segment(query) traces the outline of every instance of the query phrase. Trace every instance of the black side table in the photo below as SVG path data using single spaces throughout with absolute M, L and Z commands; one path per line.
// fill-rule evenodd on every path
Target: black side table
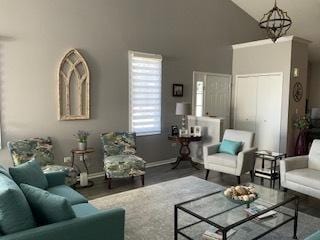
M 286 153 L 278 153 L 262 150 L 256 152 L 256 157 L 261 159 L 262 160 L 262 164 L 261 169 L 256 169 L 255 171 L 255 175 L 256 177 L 260 177 L 261 181 L 261 185 L 262 184 L 264 179 L 269 179 L 270 181 L 270 188 L 275 188 L 275 182 L 278 178 L 279 180 L 279 189 L 281 186 L 281 182 L 279 169 L 277 169 L 278 164 L 277 163 L 279 159 L 279 161 L 282 159 L 286 158 Z M 265 168 L 265 161 L 270 161 L 271 165 L 270 168 Z

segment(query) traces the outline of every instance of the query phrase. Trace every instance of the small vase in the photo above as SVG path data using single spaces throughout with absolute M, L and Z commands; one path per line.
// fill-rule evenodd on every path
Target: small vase
M 87 142 L 78 142 L 78 148 L 79 150 L 83 150 L 83 151 L 87 149 Z
M 307 155 L 308 153 L 307 136 L 307 134 L 305 130 L 300 130 L 296 143 L 295 150 L 295 154 L 296 156 Z

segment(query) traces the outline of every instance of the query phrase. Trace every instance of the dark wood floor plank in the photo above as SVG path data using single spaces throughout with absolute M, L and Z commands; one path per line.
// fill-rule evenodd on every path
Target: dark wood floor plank
M 171 169 L 172 165 L 168 164 L 156 167 L 148 168 L 145 177 L 145 186 L 156 184 L 161 182 L 180 178 L 192 175 L 205 179 L 205 170 L 200 166 L 202 170 L 197 170 L 191 167 L 188 162 L 182 162 L 179 167 L 173 170 Z M 139 177 L 136 177 L 133 181 L 131 178 L 123 179 L 114 179 L 111 190 L 108 189 L 108 186 L 103 176 L 100 178 L 93 179 L 95 184 L 92 188 L 79 189 L 78 191 L 89 199 L 89 200 L 137 188 L 141 187 L 141 181 Z M 301 196 L 300 206 L 300 211 L 316 217 L 320 217 L 320 200 L 297 193 L 293 193 Z M 231 175 L 218 173 L 219 172 L 210 171 L 208 180 L 224 186 L 236 185 L 237 181 L 235 177 Z M 250 182 L 250 174 L 241 177 L 241 182 L 243 183 Z M 260 179 L 256 177 L 255 180 L 255 184 L 260 184 Z M 269 186 L 268 180 L 264 180 L 264 185 Z

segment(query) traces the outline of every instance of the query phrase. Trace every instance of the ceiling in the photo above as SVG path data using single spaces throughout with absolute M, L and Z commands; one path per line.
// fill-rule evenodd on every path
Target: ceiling
M 320 61 L 320 25 L 319 27 L 320 19 L 320 0 L 277 0 L 278 7 L 287 12 L 293 22 L 292 26 L 289 30 L 287 35 L 293 35 L 311 41 L 310 46 L 310 59 L 312 62 L 316 61 Z M 262 16 L 272 8 L 274 4 L 274 0 L 232 0 L 232 1 L 251 16 L 259 22 Z

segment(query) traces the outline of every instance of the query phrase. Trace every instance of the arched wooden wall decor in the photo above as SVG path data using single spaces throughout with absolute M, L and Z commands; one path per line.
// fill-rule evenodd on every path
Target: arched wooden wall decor
M 59 120 L 71 120 L 90 119 L 90 76 L 88 66 L 85 60 L 79 52 L 75 49 L 71 49 L 64 57 L 60 63 L 58 76 L 59 82 Z

